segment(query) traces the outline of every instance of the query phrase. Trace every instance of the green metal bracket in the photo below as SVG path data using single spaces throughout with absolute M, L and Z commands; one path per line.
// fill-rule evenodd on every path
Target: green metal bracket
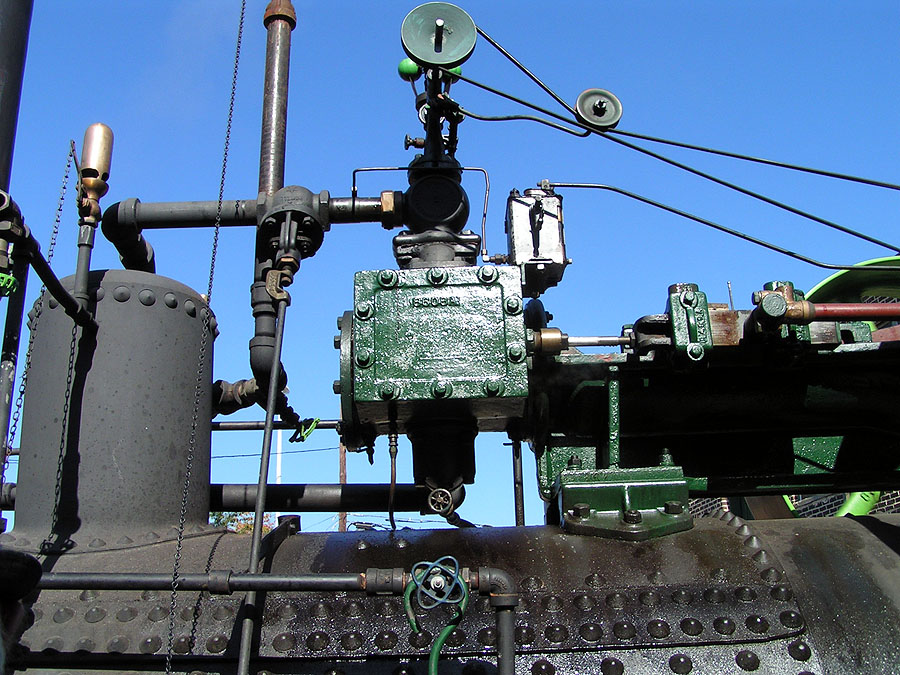
M 708 350 L 712 349 L 713 342 L 707 297 L 695 283 L 679 283 L 668 287 L 669 294 L 666 311 L 670 318 L 673 343 L 677 355 L 687 363 L 697 363 L 703 361 Z

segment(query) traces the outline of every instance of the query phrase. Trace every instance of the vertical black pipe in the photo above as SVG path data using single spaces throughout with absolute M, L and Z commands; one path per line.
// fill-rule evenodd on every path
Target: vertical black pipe
M 279 367 L 283 343 L 285 314 L 288 301 L 283 299 L 277 302 L 277 324 L 266 408 L 266 420 L 261 455 L 259 478 L 256 497 L 254 524 L 251 545 L 249 572 L 255 574 L 259 565 L 264 511 L 276 400 L 278 392 Z M 251 651 L 256 622 L 260 615 L 256 606 L 256 591 L 248 591 L 244 604 L 246 613 L 242 623 L 238 670 L 238 675 L 249 675 Z
M 32 13 L 33 0 L 7 0 L 0 4 L 0 71 L 0 127 L 0 190 L 9 191 L 15 135 L 20 101 L 28 38 Z
M 0 458 L 0 482 L 3 482 L 5 472 L 4 467 L 8 450 L 8 438 L 11 408 L 25 299 L 29 261 L 21 252 L 14 260 L 12 272 L 17 282 L 17 289 L 7 298 L 7 312 L 0 355 L 0 427 L 2 454 Z
M 510 607 L 497 607 L 495 610 L 498 639 L 498 675 L 515 675 L 515 616 L 514 609 Z
M 513 473 L 514 496 L 515 512 L 515 522 L 516 526 L 525 526 L 525 521 L 524 504 L 522 454 L 521 441 L 515 439 L 512 443 Z
M 285 145 L 291 33 L 296 24 L 296 14 L 290 0 L 272 0 L 265 11 L 264 22 L 267 29 L 267 42 L 260 157 L 259 191 L 271 196 L 284 186 Z

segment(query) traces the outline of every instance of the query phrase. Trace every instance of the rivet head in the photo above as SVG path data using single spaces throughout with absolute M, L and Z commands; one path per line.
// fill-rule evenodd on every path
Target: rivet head
M 735 622 L 730 617 L 719 617 L 714 620 L 713 625 L 716 632 L 722 635 L 730 635 L 734 633 L 736 628 Z
M 692 661 L 687 655 L 678 653 L 670 657 L 668 663 L 670 670 L 678 675 L 686 675 L 692 671 L 693 666 Z
M 151 635 L 151 636 L 142 640 L 138 646 L 138 651 L 142 654 L 154 654 L 159 651 L 159 648 L 162 647 L 162 639 L 157 635 Z M 114 651 L 112 648 L 108 651 Z M 126 646 L 128 642 L 126 639 Z
M 107 651 L 111 653 L 125 653 L 129 647 L 129 639 L 125 636 L 118 635 L 112 638 L 107 645 Z M 144 641 L 140 647 L 142 653 L 155 653 L 161 645 L 161 639 L 155 636 Z M 156 646 L 153 651 L 144 651 L 146 642 L 148 649 L 151 644 Z
M 802 627 L 804 622 L 802 616 L 794 610 L 785 610 L 779 616 L 779 620 L 785 627 L 792 628 L 798 628 Z
M 624 665 L 619 659 L 608 657 L 601 660 L 600 668 L 602 675 L 622 675 L 624 672 Z
M 519 314 L 522 310 L 522 304 L 521 299 L 516 296 L 510 296 L 505 299 L 504 304 L 504 308 L 507 313 L 511 315 L 515 315 Z
M 279 652 L 286 652 L 295 648 L 296 644 L 296 638 L 290 633 L 280 633 L 273 638 L 272 647 Z
M 373 356 L 372 351 L 364 347 L 361 347 L 356 350 L 355 359 L 356 365 L 362 368 L 366 368 L 372 365 L 373 361 Z
M 592 573 L 585 578 L 585 585 L 591 588 L 598 589 L 603 587 L 604 583 L 604 579 L 600 574 L 596 573 Z
M 790 587 L 784 584 L 777 584 L 771 589 L 770 594 L 773 599 L 781 601 L 790 601 L 793 597 L 793 593 Z
M 761 540 L 755 535 L 751 535 L 744 540 L 744 546 L 751 548 L 760 548 L 761 544 Z
M 516 626 L 514 635 L 516 644 L 525 645 L 532 643 L 535 638 L 535 633 L 533 628 L 527 625 Z
M 478 279 L 483 283 L 488 284 L 493 282 L 498 278 L 498 273 L 495 267 L 489 266 L 484 266 L 478 268 L 477 275 Z
M 636 629 L 633 623 L 626 621 L 615 622 L 613 628 L 613 632 L 615 636 L 621 640 L 627 640 L 635 637 L 636 633 Z
M 690 604 L 693 600 L 693 594 L 688 591 L 683 589 L 679 589 L 672 593 L 672 600 L 677 604 L 683 605 Z
M 209 653 L 221 653 L 226 649 L 228 642 L 227 637 L 223 634 L 218 634 L 209 638 L 206 643 L 206 648 Z
M 753 554 L 752 559 L 759 564 L 765 564 L 769 562 L 770 558 L 769 554 L 766 550 L 762 549 Z
M 96 646 L 95 642 L 91 638 L 83 637 L 76 642 L 76 651 L 90 652 L 94 651 Z
M 602 637 L 603 633 L 601 625 L 599 624 L 591 622 L 582 625 L 579 629 L 579 634 L 585 641 L 592 642 L 598 642 Z
M 51 297 L 48 304 L 49 304 L 50 309 L 56 309 L 59 305 L 58 301 L 54 298 Z
M 202 611 L 199 605 L 193 606 L 187 606 L 182 608 L 179 614 L 183 621 L 192 621 L 199 617 Z
M 620 609 L 624 608 L 627 601 L 626 595 L 616 592 L 607 595 L 605 599 L 606 604 L 610 607 L 616 609 Z
M 168 616 L 168 613 L 166 609 L 160 605 L 157 605 L 150 610 L 148 614 L 148 618 L 153 622 L 157 622 L 162 620 Z
M 82 591 L 79 595 L 79 599 L 83 601 L 90 601 L 96 599 L 98 596 L 98 592 L 92 589 L 87 589 Z
M 431 645 L 433 636 L 429 631 L 420 631 L 415 633 L 410 633 L 409 638 L 409 642 L 412 647 L 419 649 L 423 649 L 428 647 Z M 483 629 L 478 633 L 478 638 L 481 643 L 487 645 L 492 645 L 496 640 L 496 635 L 494 635 L 494 642 L 485 642 L 482 635 L 486 631 L 495 629 Z
M 557 669 L 550 662 L 545 659 L 542 659 L 535 662 L 532 666 L 530 671 L 532 675 L 555 675 Z
M 517 344 L 513 344 L 508 347 L 507 352 L 508 357 L 511 362 L 516 363 L 522 362 L 525 358 L 526 354 L 525 348 L 521 345 Z
M 593 600 L 590 596 L 586 595 L 580 595 L 576 597 L 574 602 L 576 607 L 582 611 L 586 612 L 593 608 L 594 604 Z
M 431 284 L 436 286 L 446 284 L 448 277 L 447 271 L 442 268 L 432 268 L 428 271 L 427 278 Z
M 390 600 L 386 599 L 377 604 L 376 611 L 382 616 L 389 617 L 394 615 L 398 608 Z
M 746 619 L 745 624 L 750 631 L 756 634 L 765 634 L 769 629 L 769 623 L 766 618 L 758 615 L 751 615 Z
M 720 567 L 712 570 L 710 574 L 710 578 L 714 581 L 718 581 L 723 582 L 727 580 L 727 573 L 725 569 Z
M 749 650 L 742 650 L 736 655 L 735 660 L 737 664 L 742 670 L 749 671 L 754 671 L 758 669 L 760 664 L 760 659 L 755 653 Z
M 363 637 L 359 632 L 353 631 L 341 635 L 340 640 L 342 648 L 347 651 L 353 651 L 359 649 L 363 644 Z
M 392 649 L 396 646 L 398 639 L 397 635 L 392 631 L 384 631 L 375 636 L 375 644 L 380 650 L 385 651 Z
M 680 622 L 680 628 L 685 635 L 696 636 L 703 632 L 703 626 L 701 622 L 694 618 L 689 617 L 684 619 Z
M 724 592 L 719 589 L 715 588 L 711 588 L 704 591 L 703 596 L 704 600 L 709 603 L 714 604 L 718 604 L 724 602 L 725 598 Z
M 626 509 L 623 514 L 623 521 L 628 524 L 638 524 L 642 522 L 642 515 L 640 511 L 635 509 Z
M 757 599 L 757 594 L 755 590 L 749 587 L 745 586 L 740 586 L 735 591 L 735 595 L 738 600 L 742 602 L 751 602 Z
M 107 613 L 103 608 L 99 607 L 93 607 L 87 611 L 84 618 L 87 623 L 96 623 L 100 621 L 106 617 Z
M 371 303 L 367 302 L 361 302 L 356 306 L 355 311 L 356 317 L 361 320 L 367 320 L 372 316 L 373 310 Z
M 526 590 L 533 591 L 542 588 L 543 583 L 539 577 L 534 576 L 530 576 L 523 579 L 522 584 L 522 588 Z
M 773 567 L 769 567 L 761 572 L 761 578 L 765 581 L 769 583 L 775 583 L 781 580 L 782 575 L 780 571 Z
M 392 383 L 383 383 L 379 389 L 379 396 L 384 400 L 391 400 L 399 398 L 399 387 Z
M 811 649 L 806 643 L 801 640 L 798 640 L 791 643 L 788 647 L 788 652 L 791 657 L 799 661 L 807 661 L 811 656 Z
M 329 635 L 327 633 L 320 631 L 316 631 L 307 636 L 306 643 L 307 647 L 312 651 L 322 651 L 328 646 L 330 639 Z
M 440 380 L 432 383 L 431 392 L 433 397 L 439 399 L 448 398 L 452 396 L 453 388 L 452 384 L 449 382 Z
M 159 595 L 157 591 L 150 590 L 146 590 L 141 593 L 141 599 L 145 601 L 149 601 L 154 599 L 158 599 Z
M 487 380 L 483 385 L 483 390 L 486 395 L 492 397 L 502 395 L 504 388 L 503 382 L 496 380 Z
M 352 617 L 357 617 L 363 615 L 363 607 L 360 602 L 355 601 L 351 601 L 344 606 L 342 612 L 345 616 Z
M 50 637 L 45 643 L 43 649 L 45 651 L 49 651 L 58 652 L 63 651 L 64 646 L 64 642 L 61 637 Z
M 54 623 L 64 623 L 71 619 L 74 615 L 74 611 L 70 608 L 65 607 L 59 609 L 54 613 L 53 618 Z
M 544 634 L 547 640 L 553 643 L 560 643 L 565 641 L 568 637 L 568 631 L 566 627 L 560 624 L 554 624 L 547 627 Z
M 392 288 L 397 285 L 398 279 L 397 271 L 387 269 L 379 271 L 378 276 L 378 283 L 384 288 Z
M 466 636 L 465 632 L 457 628 L 450 633 L 447 639 L 446 644 L 452 647 L 459 647 L 465 642 Z
M 113 291 L 113 295 L 114 299 L 120 302 L 126 302 L 130 299 L 131 295 L 131 291 L 129 287 L 125 286 L 117 286 Z
M 747 524 L 743 524 L 735 530 L 735 533 L 739 535 L 746 536 L 750 535 L 752 532 L 750 528 Z
M 189 653 L 191 650 L 191 641 L 190 637 L 186 635 L 182 635 L 175 639 L 173 643 L 173 652 L 177 654 L 182 655 Z
M 138 295 L 139 301 L 145 306 L 152 306 L 156 301 L 156 295 L 152 290 L 148 289 L 142 289 Z
M 168 308 L 172 309 L 177 308 L 178 302 L 176 295 L 173 293 L 169 292 L 164 295 L 164 303 Z
M 487 627 L 482 629 L 477 633 L 476 638 L 481 645 L 488 646 L 492 646 L 496 645 L 497 639 L 497 633 L 495 628 L 491 627 Z M 429 645 L 427 644 L 421 646 L 426 647 Z M 430 637 L 428 642 L 430 645 Z
M 186 314 L 192 318 L 197 316 L 197 309 L 196 304 L 191 299 L 185 300 L 185 301 L 183 306 Z
M 544 598 L 541 604 L 546 611 L 551 612 L 556 612 L 561 610 L 563 605 L 562 601 L 559 597 L 554 595 L 551 595 Z
M 213 612 L 213 617 L 217 620 L 223 621 L 224 620 L 230 620 L 234 615 L 234 610 L 230 607 L 226 605 L 219 605 Z
M 331 615 L 331 609 L 326 603 L 322 602 L 318 602 L 313 605 L 310 611 L 311 616 L 317 619 L 328 619 Z
M 647 630 L 651 637 L 658 639 L 666 638 L 670 633 L 670 627 L 667 622 L 657 619 L 649 621 L 647 625 Z
M 639 596 L 639 601 L 643 606 L 653 607 L 658 605 L 660 601 L 660 598 L 658 594 L 652 591 L 644 591 Z

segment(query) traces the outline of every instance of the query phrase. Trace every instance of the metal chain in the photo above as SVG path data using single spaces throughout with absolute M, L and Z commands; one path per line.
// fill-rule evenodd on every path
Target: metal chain
M 54 506 L 49 536 L 41 543 L 40 552 L 44 555 L 61 552 L 71 548 L 72 544 L 71 540 L 67 538 L 55 543 L 53 537 L 58 525 L 61 493 L 61 486 L 66 450 L 68 431 L 68 421 L 75 361 L 78 329 L 78 325 L 73 323 L 70 345 L 64 401 L 62 415 L 57 469 L 54 494 Z
M 165 669 L 167 675 L 172 673 L 172 661 L 179 580 L 179 569 L 182 555 L 187 508 L 196 442 L 196 436 L 203 391 L 205 365 L 212 313 L 209 306 L 201 310 L 202 324 L 190 435 L 189 439 L 176 544 L 173 559 L 172 588 L 169 615 Z M 207 305 L 211 302 L 221 218 L 222 207 L 232 124 L 242 37 L 246 6 L 246 0 L 242 0 L 235 54 L 228 115 L 226 129 L 214 235 L 212 247 L 207 293 Z M 190 650 L 193 651 L 193 631 Z
M 0 484 L 4 481 L 9 462 L 8 451 L 13 448 L 24 401 L 28 375 L 31 367 L 33 347 L 38 325 L 43 309 L 44 298 L 46 289 L 42 285 L 29 326 L 29 337 L 25 360 L 12 416 L 3 464 L 0 468 Z M 59 195 L 53 227 L 47 252 L 47 260 L 48 264 L 52 261 L 58 236 L 72 162 L 75 155 L 75 142 L 70 140 L 70 145 L 66 160 L 66 164 Z

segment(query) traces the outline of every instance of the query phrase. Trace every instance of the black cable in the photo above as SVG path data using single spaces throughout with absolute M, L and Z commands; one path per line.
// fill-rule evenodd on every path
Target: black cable
M 335 447 L 319 448 L 314 448 L 282 451 L 281 454 L 295 454 L 328 451 L 338 450 L 340 446 L 333 446 Z M 212 455 L 210 459 L 236 458 L 255 457 L 259 457 L 261 453 L 248 453 L 244 454 L 218 455 Z
M 567 183 L 550 182 L 541 184 L 554 188 L 588 188 L 612 191 L 616 193 L 680 216 L 776 252 L 821 268 L 832 270 L 885 271 L 900 271 L 900 266 L 870 266 L 840 265 L 821 262 L 752 236 L 689 213 L 617 187 L 602 184 Z
M 846 174 L 792 164 L 784 162 L 716 149 L 683 142 L 660 138 L 623 130 L 617 129 L 607 129 L 606 133 L 620 135 L 656 143 L 664 144 L 672 146 L 760 164 L 823 176 L 878 187 L 895 190 L 900 190 L 900 185 Z
M 521 120 L 532 121 L 540 123 L 550 127 L 578 137 L 585 137 L 591 134 L 588 132 L 580 133 L 556 123 L 535 116 L 525 115 L 484 116 L 476 114 L 467 109 L 460 107 L 456 108 L 465 116 L 482 121 L 506 121 Z

